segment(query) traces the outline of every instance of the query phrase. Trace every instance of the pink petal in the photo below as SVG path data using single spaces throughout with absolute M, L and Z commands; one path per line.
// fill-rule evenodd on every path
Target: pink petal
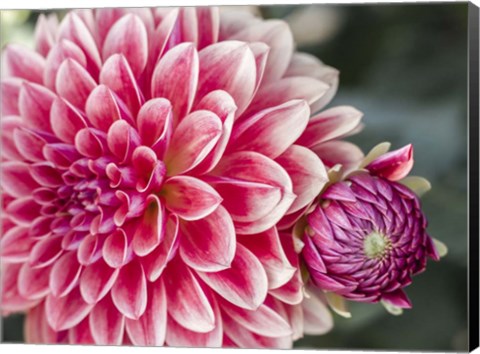
M 139 146 L 134 150 L 132 157 L 132 164 L 137 175 L 137 180 L 136 187 L 137 191 L 141 193 L 149 191 L 150 192 L 157 192 L 161 189 L 166 173 L 166 168 L 164 163 L 158 159 L 154 151 L 146 146 Z
M 22 225 L 29 226 L 36 217 L 40 216 L 40 205 L 36 203 L 32 197 L 22 197 L 24 198 L 15 199 L 13 202 L 9 203 L 5 210 L 8 216 L 17 224 Z
M 2 114 L 2 118 L 0 121 L 0 141 L 2 148 L 0 152 L 2 158 L 9 160 L 23 160 L 24 158 L 23 154 L 19 150 L 15 141 L 15 132 L 22 130 L 23 121 L 21 117 L 11 116 L 3 116 Z
M 103 65 L 101 70 L 99 82 L 107 86 L 120 97 L 127 106 L 131 114 L 135 116 L 143 103 L 143 98 L 133 73 L 126 58 L 121 54 L 112 54 Z
M 46 320 L 45 311 L 45 303 L 41 301 L 41 303 L 29 310 L 26 316 L 24 328 L 25 338 L 26 343 L 35 344 L 58 344 L 62 339 L 63 334 L 60 334 L 51 329 Z
M 105 85 L 99 85 L 93 89 L 86 102 L 85 107 L 86 114 L 91 124 L 96 128 L 106 132 L 115 121 L 121 119 L 121 112 L 113 92 Z
M 184 262 L 191 267 L 197 270 L 210 272 L 226 269 L 230 266 L 235 253 L 235 232 L 233 223 L 227 211 L 223 207 L 219 206 L 216 210 L 209 215 L 199 220 L 185 222 L 181 224 L 181 231 L 180 254 Z
M 95 79 L 97 77 L 101 64 L 101 60 L 99 52 L 94 39 L 88 28 L 78 15 L 73 12 L 69 12 L 61 23 L 58 30 L 58 40 L 65 39 L 69 40 L 81 48 L 85 55 L 87 64 L 86 68 Z
M 295 269 L 289 262 L 283 250 L 277 230 L 273 227 L 261 233 L 253 235 L 241 235 L 238 239 L 241 244 L 249 249 L 258 259 L 262 264 L 268 279 L 269 289 L 275 289 L 287 283 L 292 277 L 294 275 Z
M 47 187 L 52 187 L 54 188 L 63 185 L 63 181 L 59 170 L 52 164 L 48 162 L 40 162 L 33 164 L 29 165 L 30 174 L 37 183 L 42 186 Z
M 298 76 L 308 76 L 313 77 L 325 83 L 330 86 L 327 92 L 318 100 L 312 105 L 312 112 L 317 112 L 328 104 L 333 98 L 337 92 L 339 81 L 339 70 L 324 64 L 316 57 L 310 54 L 297 52 L 292 55 L 293 56 L 285 75 L 285 77 Z
M 119 269 L 112 268 L 101 258 L 96 262 L 91 264 L 84 268 L 79 281 L 81 295 L 86 302 L 90 304 L 94 304 L 101 300 L 110 290 L 118 277 Z
M 56 297 L 62 297 L 68 294 L 78 283 L 79 277 L 82 271 L 82 267 L 77 260 L 77 256 L 75 251 L 71 251 L 63 254 L 55 263 L 50 274 L 49 286 L 52 292 L 52 295 Z
M 216 168 L 212 171 L 212 175 L 260 183 L 281 187 L 288 191 L 292 191 L 292 185 L 291 180 L 287 173 L 279 164 L 259 153 L 247 151 L 243 151 L 230 154 L 222 159 Z
M 46 57 L 52 47 L 55 43 L 55 31 L 58 24 L 58 20 L 56 14 L 52 14 L 47 17 L 43 14 L 40 14 L 36 23 L 34 35 L 35 39 L 35 50 L 42 56 Z
M 283 303 L 291 305 L 296 305 L 300 304 L 303 300 L 303 282 L 301 278 L 301 274 L 299 270 L 297 270 L 290 281 L 283 285 L 278 288 L 269 290 L 269 294 Z
M 256 94 L 248 109 L 242 117 L 248 117 L 264 109 L 274 107 L 289 101 L 298 99 L 307 101 L 306 102 L 311 106 L 327 93 L 329 89 L 329 86 L 321 81 L 308 77 L 287 77 L 262 85 Z
M 133 251 L 139 256 L 146 256 L 152 251 L 161 243 L 165 236 L 165 224 L 166 220 L 164 207 L 156 195 L 151 194 L 146 199 L 147 206 L 142 218 L 138 223 L 132 242 Z
M 15 144 L 17 151 L 26 159 L 32 161 L 44 161 L 45 157 L 43 153 L 43 148 L 46 144 L 46 140 L 41 136 L 30 129 L 21 128 L 17 129 L 13 132 L 13 140 Z
M 365 167 L 373 174 L 382 177 L 392 181 L 397 181 L 407 176 L 411 170 L 414 162 L 413 157 L 413 146 L 410 144 L 402 148 L 389 152 L 377 158 Z
M 203 333 L 209 332 L 215 328 L 215 317 L 210 303 L 200 285 L 188 267 L 177 257 L 170 262 L 163 276 L 168 302 L 167 310 L 170 316 L 178 323 L 191 331 Z
M 24 82 L 20 91 L 18 103 L 20 113 L 24 120 L 26 125 L 34 129 L 39 129 L 49 132 L 53 131 L 50 124 L 50 110 L 53 102 L 56 97 L 54 93 L 42 86 Z
M 117 229 L 114 233 L 110 234 L 106 239 L 102 250 L 103 258 L 108 265 L 113 268 L 118 268 L 125 264 L 128 254 L 128 241 L 127 237 L 125 233 L 122 229 Z
M 285 306 L 285 309 L 293 331 L 292 338 L 294 341 L 299 339 L 303 337 L 304 335 L 304 327 L 303 310 L 301 306 Z
M 305 334 L 312 335 L 321 335 L 326 333 L 330 331 L 333 326 L 333 318 L 324 301 L 321 300 L 318 296 L 311 292 L 308 292 L 310 296 L 304 298 L 302 304 L 304 315 L 304 328 Z
M 242 42 L 234 41 L 224 41 L 208 46 L 199 52 L 200 70 L 197 96 L 196 99 L 198 101 L 211 91 L 218 90 L 224 90 L 232 96 L 238 108 L 236 114 L 239 115 L 244 111 L 252 99 L 256 84 L 256 68 L 255 57 L 247 44 Z
M 105 61 L 113 54 L 123 54 L 130 65 L 133 73 L 136 78 L 140 76 L 144 69 L 147 63 L 148 51 L 148 47 L 147 32 L 145 26 L 140 18 L 133 14 L 127 14 L 117 21 L 115 23 L 110 29 L 103 44 L 102 56 Z
M 411 308 L 412 306 L 411 302 L 405 293 L 402 289 L 397 289 L 397 290 L 382 295 L 381 299 L 384 301 L 401 308 Z
M 256 63 L 256 70 L 257 72 L 256 79 L 255 94 L 263 81 L 263 78 L 267 64 L 270 52 L 270 47 L 262 42 L 253 42 L 249 43 L 249 47 L 254 55 Z
M 141 264 L 138 260 L 134 260 L 122 267 L 111 292 L 113 301 L 118 310 L 128 318 L 134 319 L 138 319 L 145 311 L 147 303 L 147 284 L 145 274 Z
M 65 169 L 71 167 L 72 163 L 78 160 L 81 156 L 75 148 L 75 147 L 69 144 L 57 143 L 52 144 L 46 144 L 43 148 L 43 154 L 46 160 L 52 163 L 59 168 Z
M 157 281 L 152 283 L 148 283 L 147 294 L 148 294 L 147 307 L 144 314 L 137 320 L 126 319 L 126 331 L 133 344 L 139 346 L 163 346 L 165 339 L 167 327 L 167 301 L 164 284 L 162 280 Z
M 43 239 L 36 243 L 32 249 L 30 255 L 30 263 L 32 267 L 37 268 L 45 267 L 53 263 L 60 257 L 63 252 L 62 247 L 61 249 L 62 236 L 50 236 Z
M 167 219 L 165 230 L 165 238 L 162 243 L 149 254 L 142 259 L 142 264 L 144 268 L 147 278 L 151 283 L 157 280 L 163 272 L 167 264 L 173 257 L 175 255 L 178 248 L 178 237 L 179 221 L 177 215 L 170 214 Z
M 200 110 L 204 109 L 213 112 L 219 117 L 223 124 L 222 133 L 220 139 L 212 150 L 198 166 L 194 170 L 195 174 L 203 174 L 208 172 L 213 169 L 221 158 L 225 150 L 230 138 L 235 112 L 237 108 L 233 99 L 227 92 L 220 90 L 216 90 L 206 95 L 198 104 L 195 108 L 195 110 Z
M 57 97 L 52 104 L 50 119 L 51 125 L 56 136 L 57 136 L 63 141 L 67 143 L 74 143 L 75 139 L 75 136 L 79 130 L 86 127 L 86 123 L 79 111 L 68 102 L 61 98 Z
M 84 128 L 79 130 L 75 136 L 75 147 L 78 152 L 82 155 L 89 158 L 94 159 L 100 158 L 105 155 L 106 145 L 106 136 L 103 132 L 95 130 L 94 128 Z
M 208 273 L 204 272 L 197 272 L 200 278 L 216 292 L 225 299 L 235 305 L 247 309 L 254 310 L 262 304 L 267 294 L 268 282 L 265 271 L 259 260 L 249 251 L 243 246 L 237 243 L 235 257 L 232 262 L 230 268 L 217 272 Z
M 281 78 L 285 72 L 290 62 L 294 48 L 293 36 L 287 23 L 279 20 L 269 20 L 265 21 L 261 21 L 255 24 L 249 26 L 238 32 L 230 38 L 249 42 L 262 42 L 266 44 L 270 47 L 270 51 L 264 75 L 264 82 L 269 82 L 277 80 Z
M 39 186 L 35 180 L 31 176 L 29 172 L 28 164 L 18 161 L 8 161 L 6 162 L 2 162 L 2 167 L 0 171 L 0 176 L 2 188 L 6 193 L 13 197 L 18 198 L 24 197 L 28 196 L 32 194 L 33 190 Z
M 199 7 L 195 8 L 197 16 L 199 29 L 198 34 L 198 40 L 197 47 L 199 50 L 209 45 L 216 43 L 218 40 L 220 20 L 219 12 L 219 8 L 211 6 L 207 7 Z
M 48 54 L 46 61 L 45 69 L 43 75 L 43 81 L 46 87 L 54 91 L 57 79 L 57 75 L 59 68 L 66 59 L 72 59 L 83 67 L 85 67 L 87 63 L 85 55 L 81 49 L 77 45 L 72 42 L 68 40 L 61 40 L 53 46 L 52 50 Z
M 310 112 L 309 108 L 306 102 L 302 100 L 293 100 L 279 106 L 264 110 L 236 125 L 232 134 L 232 144 L 229 150 L 238 151 L 255 151 L 271 158 L 276 158 L 286 150 L 303 132 L 308 123 Z
M 264 304 L 255 310 L 249 310 L 243 309 L 228 303 L 229 302 L 222 302 L 222 310 L 237 323 L 250 331 L 263 336 L 270 337 L 279 337 L 291 335 L 292 331 L 288 322 L 272 309 Z
M 190 42 L 196 45 L 198 41 L 198 20 L 196 10 L 196 8 L 192 7 L 185 7 L 179 9 L 179 14 L 174 28 L 169 39 L 168 47 L 164 49 L 167 51 L 172 48 L 183 42 Z
M 216 301 L 212 298 L 212 306 L 215 317 L 215 327 L 212 331 L 205 333 L 201 333 L 189 330 L 180 325 L 169 316 L 168 319 L 168 327 L 166 341 L 169 346 L 176 347 L 190 347 L 205 348 L 222 347 L 222 341 L 223 329 L 221 315 Z
M 16 263 L 20 263 L 28 260 L 30 251 L 34 244 L 34 240 L 29 237 L 28 229 L 23 227 L 16 226 L 5 232 L 0 240 L 0 255 L 3 261 L 7 262 Z
M 169 101 L 163 98 L 161 98 L 148 100 L 140 110 L 137 117 L 138 130 L 142 141 L 142 144 L 150 147 L 154 150 L 159 158 L 162 158 L 165 150 L 170 140 L 172 132 L 172 107 Z
M 88 29 L 94 38 L 97 39 L 97 37 L 96 30 L 97 30 L 94 18 L 94 13 L 93 9 L 73 9 L 72 12 L 74 12 L 81 19 Z
M 299 262 L 299 257 L 295 249 L 295 243 L 294 236 L 289 232 L 279 233 L 280 240 L 284 251 L 290 264 L 296 269 L 295 273 L 291 279 L 285 284 L 278 288 L 270 290 L 268 294 L 286 304 L 295 305 L 299 304 L 303 301 L 304 295 L 303 291 L 304 287 Z M 296 326 L 292 324 L 294 331 Z M 303 331 L 299 333 L 303 336 Z
M 192 169 L 202 161 L 214 147 L 221 135 L 222 131 L 222 123 L 218 116 L 211 112 L 202 110 L 194 112 L 183 119 L 175 130 L 164 160 L 167 167 L 168 176 L 181 174 Z
M 84 302 L 78 288 L 75 288 L 67 295 L 63 297 L 56 297 L 52 294 L 50 294 L 46 297 L 45 308 L 46 319 L 51 328 L 56 331 L 62 331 L 73 327 L 81 322 L 89 313 L 94 306 Z
M 175 122 L 179 122 L 190 112 L 197 88 L 199 72 L 199 61 L 197 51 L 192 43 L 183 43 L 168 51 L 161 59 L 156 66 L 153 73 L 151 91 L 153 97 L 163 97 L 172 102 Z M 177 79 L 182 76 L 182 80 Z
M 270 159 L 262 155 L 255 152 L 246 151 L 242 152 L 233 153 L 222 159 L 218 165 L 211 173 L 213 175 L 238 179 L 280 187 L 282 191 L 282 196 L 278 204 L 269 213 L 257 220 L 253 221 L 235 221 L 235 227 L 237 232 L 243 234 L 255 234 L 266 230 L 274 225 L 283 217 L 295 198 L 295 196 L 292 192 L 292 183 L 288 175 L 282 167 Z M 226 200 L 226 195 L 221 196 Z
M 83 320 L 77 325 L 73 327 L 68 330 L 68 340 L 70 344 L 91 344 L 89 345 L 96 344 L 92 336 L 92 332 L 90 328 L 89 321 L 88 317 Z
M 95 20 L 97 28 L 98 40 L 99 44 L 102 45 L 109 31 L 114 24 L 123 16 L 127 14 L 133 14 L 139 17 L 142 21 L 146 28 L 148 33 L 153 28 L 154 24 L 153 20 L 153 16 L 149 8 L 104 8 L 100 9 L 96 9 L 95 14 Z
M 166 48 L 169 40 L 178 18 L 179 10 L 178 8 L 163 8 L 168 14 L 158 23 L 156 28 L 152 36 L 157 40 L 153 41 L 149 41 L 149 56 L 147 66 L 144 75 L 151 78 L 155 66 L 163 55 Z M 144 92 L 148 91 L 152 88 L 147 85 L 144 88 Z
M 118 189 L 113 195 L 114 201 L 120 201 L 120 205 L 116 211 L 114 215 L 114 221 L 116 226 L 119 227 L 123 225 L 129 219 L 135 218 L 140 216 L 144 213 L 146 206 L 146 202 L 145 198 L 142 194 L 134 192 L 129 194 L 124 192 Z M 107 202 L 106 204 L 111 204 Z
M 39 84 L 43 84 L 43 71 L 45 67 L 45 59 L 37 53 L 24 46 L 16 44 L 9 44 L 4 48 L 2 58 L 2 76 L 9 77 L 17 77 Z
M 196 220 L 201 219 L 211 214 L 221 203 L 222 199 L 215 189 L 206 183 L 193 177 L 187 176 L 176 176 L 168 179 L 165 183 L 162 190 L 162 194 L 165 199 L 166 207 L 173 213 L 185 220 Z
M 360 148 L 356 145 L 350 142 L 333 140 L 309 148 L 316 153 L 327 167 L 332 167 L 337 164 L 340 164 L 348 170 L 358 166 L 363 159 L 364 155 Z
M 18 106 L 19 95 L 23 80 L 16 78 L 1 78 L 0 84 L 0 88 L 1 96 L 0 94 L 1 106 L 1 113 L 4 118 L 10 115 L 19 115 L 20 113 Z
M 11 313 L 27 311 L 30 308 L 38 304 L 39 300 L 29 300 L 21 296 L 18 291 L 18 275 L 22 265 L 20 264 L 2 262 L 0 285 L 2 291 L 0 294 L 0 302 L 2 305 L 2 316 L 7 316 Z
M 18 277 L 18 290 L 20 295 L 30 300 L 43 299 L 50 291 L 49 286 L 49 282 L 50 272 L 51 268 L 32 268 L 27 262 L 22 265 Z
M 123 339 L 125 323 L 125 318 L 116 308 L 110 296 L 106 296 L 93 307 L 89 316 L 89 326 L 91 329 L 92 336 L 96 344 L 101 345 L 120 345 Z
M 338 138 L 348 133 L 358 126 L 361 120 L 363 114 L 352 107 L 346 106 L 342 106 L 338 107 L 335 107 L 322 112 L 311 118 L 310 122 L 302 135 L 297 142 L 299 144 L 307 147 L 311 147 L 317 144 Z
M 130 159 L 135 149 L 140 143 L 140 138 L 136 130 L 125 121 L 123 120 L 118 120 L 111 125 L 109 130 L 107 134 L 107 140 L 108 146 L 111 152 L 118 158 L 120 163 L 125 162 Z
M 280 156 L 276 160 L 287 172 L 292 180 L 293 186 L 293 192 L 297 197 L 287 212 L 292 213 L 297 211 L 309 204 L 318 196 L 320 192 L 328 181 L 327 172 L 322 162 L 315 153 L 308 149 L 298 145 L 292 145 Z
M 64 98 L 77 108 L 84 110 L 85 103 L 91 91 L 95 88 L 96 84 L 95 80 L 90 75 L 79 63 L 72 59 L 67 59 L 60 65 L 56 78 L 56 91 L 60 96 Z
M 234 35 L 248 26 L 252 25 L 261 21 L 261 19 L 253 14 L 251 11 L 230 11 L 226 8 L 222 11 L 220 13 L 221 22 L 220 20 L 220 28 L 219 39 L 224 40 L 229 38 Z
M 249 331 L 235 321 L 227 315 L 223 315 L 224 333 L 238 346 L 244 348 L 264 348 L 269 349 L 273 348 L 288 349 L 292 348 L 292 341 L 291 336 L 277 337 L 269 337 L 258 335 Z
M 116 188 L 120 186 L 126 188 L 134 188 L 137 183 L 137 177 L 135 171 L 133 167 L 129 166 L 118 167 L 115 163 L 109 163 L 106 167 L 105 172 L 110 181 L 110 188 Z
M 257 220 L 269 214 L 278 204 L 282 198 L 282 190 L 280 187 L 256 182 L 245 181 L 240 179 L 225 178 L 221 178 L 209 179 L 208 181 L 215 189 L 219 193 L 223 200 L 222 204 L 228 211 L 234 221 L 249 222 Z

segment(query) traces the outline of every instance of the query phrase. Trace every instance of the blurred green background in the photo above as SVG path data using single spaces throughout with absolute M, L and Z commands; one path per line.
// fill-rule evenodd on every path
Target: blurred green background
M 351 105 L 364 112 L 365 130 L 351 139 L 366 151 L 382 141 L 391 141 L 393 149 L 412 142 L 415 148 L 415 166 L 412 174 L 424 176 L 431 181 L 433 188 L 422 200 L 429 222 L 429 233 L 446 243 L 450 253 L 439 263 L 430 262 L 426 272 L 416 277 L 407 292 L 415 307 L 398 317 L 388 315 L 382 306 L 351 303 L 352 319 L 345 319 L 335 315 L 335 329 L 325 336 L 306 337 L 296 343 L 297 348 L 467 351 L 467 60 L 468 4 L 449 4 L 361 5 L 328 5 L 248 7 L 248 11 L 253 11 L 267 18 L 284 18 L 292 28 L 299 50 L 312 53 L 341 72 L 339 91 L 331 105 Z M 38 13 L 21 11 L 2 12 L 1 45 L 11 41 L 33 43 L 32 32 Z M 7 342 L 22 341 L 22 316 L 12 316 L 3 321 L 3 340 Z

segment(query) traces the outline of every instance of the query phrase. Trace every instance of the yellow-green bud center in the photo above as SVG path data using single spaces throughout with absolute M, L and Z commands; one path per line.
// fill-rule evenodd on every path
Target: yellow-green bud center
M 391 243 L 390 239 L 386 236 L 380 233 L 374 231 L 365 237 L 364 242 L 364 251 L 366 256 L 371 259 L 381 259 L 385 257 L 387 253 L 391 248 Z

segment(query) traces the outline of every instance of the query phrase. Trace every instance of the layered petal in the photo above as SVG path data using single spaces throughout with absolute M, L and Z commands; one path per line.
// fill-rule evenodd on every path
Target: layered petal
M 256 81 L 256 67 L 255 58 L 247 43 L 236 41 L 224 41 L 207 47 L 200 51 L 199 55 L 200 67 L 198 90 L 196 98 L 199 101 L 208 93 L 215 90 L 223 90 L 229 93 L 233 98 L 238 108 L 236 114 L 240 115 L 251 101 L 254 93 Z
M 264 110 L 236 125 L 233 131 L 230 151 L 255 151 L 271 158 L 276 158 L 286 150 L 303 132 L 308 123 L 310 110 L 306 102 L 301 100 L 294 100 L 272 108 Z
M 179 122 L 190 112 L 197 88 L 199 72 L 199 61 L 197 51 L 192 43 L 183 43 L 173 48 L 164 55 L 155 67 L 152 78 L 152 84 L 151 91 L 153 97 L 163 97 L 172 102 L 173 110 L 175 118 L 175 122 Z M 177 79 L 182 76 L 182 80 Z
M 171 261 L 165 273 L 164 278 L 168 304 L 167 309 L 170 316 L 178 323 L 182 326 L 192 331 L 203 333 L 209 332 L 215 328 L 215 318 L 212 307 L 208 299 L 198 281 L 190 269 L 182 263 L 178 257 Z
M 208 273 L 196 271 L 201 279 L 223 298 L 239 307 L 251 310 L 257 309 L 265 299 L 267 293 L 268 281 L 266 274 L 261 263 L 250 251 L 240 244 L 237 244 L 235 257 L 232 262 L 230 268 L 217 272 Z
M 176 176 L 168 179 L 163 186 L 162 193 L 166 203 L 166 207 L 173 213 L 185 220 L 196 220 L 201 219 L 211 214 L 221 203 L 222 199 L 215 189 L 208 184 L 196 178 L 188 176 Z
M 173 135 L 164 160 L 167 167 L 167 175 L 174 175 L 184 173 L 192 169 L 200 163 L 214 147 L 220 138 L 222 131 L 222 123 L 216 114 L 204 110 L 200 110 L 192 113 L 183 119 L 176 129 Z
M 124 55 L 129 64 L 134 76 L 137 78 L 141 75 L 147 63 L 148 49 L 147 31 L 144 24 L 140 18 L 134 14 L 127 14 L 117 21 L 115 23 L 110 29 L 103 44 L 102 53 L 103 59 L 107 60 L 111 55 L 120 53 Z
M 222 206 L 218 206 L 211 214 L 199 220 L 184 222 L 181 223 L 181 238 L 179 251 L 184 262 L 191 267 L 197 270 L 209 272 L 213 272 L 226 269 L 230 266 L 235 254 L 236 244 L 236 238 L 233 223 L 228 213 Z
M 147 288 L 148 297 L 147 300 L 147 307 L 144 314 L 137 320 L 127 319 L 126 322 L 126 331 L 130 339 L 134 345 L 145 346 L 161 346 L 164 344 L 167 327 L 167 299 L 163 280 L 159 280 L 152 283 L 148 283 Z
M 112 300 L 116 307 L 125 317 L 136 320 L 144 313 L 147 305 L 147 284 L 145 274 L 141 264 L 138 260 L 134 260 L 121 268 L 116 281 L 111 290 Z
M 39 54 L 22 45 L 11 44 L 6 46 L 2 54 L 2 73 L 4 73 L 6 77 L 12 76 L 13 77 L 18 77 L 34 83 L 41 84 L 43 81 L 43 72 L 45 68 L 45 59 Z

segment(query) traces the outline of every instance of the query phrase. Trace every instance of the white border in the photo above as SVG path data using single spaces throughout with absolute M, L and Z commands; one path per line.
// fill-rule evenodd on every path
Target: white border
M 321 1 L 303 0 L 249 0 L 174 0 L 139 0 L 135 1 L 129 0 L 46 0 L 39 1 L 31 0 L 20 0 L 12 1 L 4 0 L 0 6 L 3 9 L 37 9 L 60 8 L 78 8 L 101 7 L 145 7 L 168 6 L 232 5 L 278 5 L 319 3 L 324 4 L 351 4 L 380 3 L 384 4 L 389 3 L 431 3 L 454 2 L 466 2 L 461 0 L 440 0 L 430 1 L 408 0 L 393 0 L 389 1 L 373 0 L 325 0 Z M 472 0 L 472 2 L 478 4 L 480 0 Z
M 119 7 L 145 7 L 170 6 L 240 5 L 272 5 L 305 4 L 317 3 L 322 4 L 360 4 L 375 3 L 379 4 L 400 3 L 427 3 L 466 2 L 459 0 L 437 0 L 433 1 L 401 0 L 382 1 L 378 0 L 325 0 L 321 1 L 307 0 L 253 0 L 248 1 L 236 0 L 146 0 L 32 0 L 17 0 L 13 1 L 3 0 L 0 5 L 0 9 L 31 9 L 72 8 Z M 91 346 L 53 345 L 38 345 L 8 344 L 0 343 L 1 354 L 35 353 L 47 351 L 51 354 L 65 354 L 83 354 L 87 351 L 92 354 L 156 354 L 161 353 L 180 354 L 189 353 L 193 351 L 197 354 L 208 354 L 212 353 L 227 354 L 249 353 L 256 354 L 266 353 L 270 354 L 301 353 L 306 351 L 299 349 L 286 350 L 246 349 L 223 349 L 201 348 L 183 348 L 151 347 L 141 348 L 137 347 Z M 329 350 L 315 349 L 314 352 L 335 354 L 353 354 L 357 353 L 374 354 L 388 354 L 396 352 L 381 351 L 343 350 Z M 479 6 L 480 0 L 471 0 L 475 4 Z M 480 354 L 480 348 L 471 353 Z M 410 353 L 403 350 L 401 353 Z M 307 350 L 313 352 L 311 349 Z

